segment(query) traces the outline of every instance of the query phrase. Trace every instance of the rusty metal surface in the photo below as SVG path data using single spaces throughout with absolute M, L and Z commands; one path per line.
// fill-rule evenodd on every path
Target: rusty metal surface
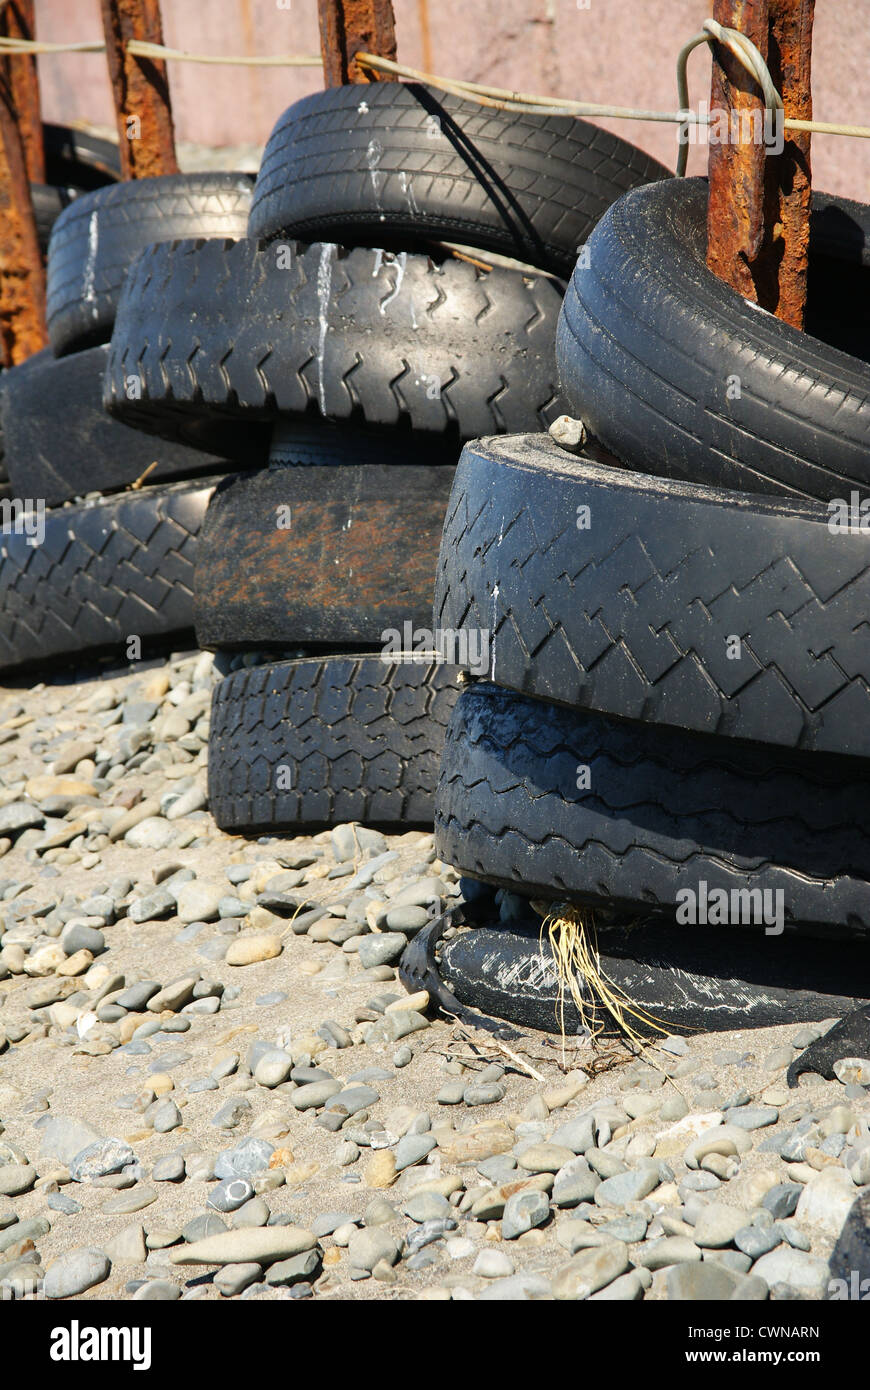
M 454 472 L 453 466 L 365 465 L 275 467 L 233 480 L 215 493 L 200 538 L 197 560 L 195 621 L 201 646 L 291 646 L 296 643 L 382 644 L 382 632 L 410 621 L 415 627 L 431 628 L 435 572 L 442 528 Z
M 397 56 L 394 12 L 391 0 L 318 0 L 321 48 L 324 68 L 324 85 L 328 87 L 368 81 L 356 63 L 355 56 L 358 52 L 369 52 L 395 61 Z
M 36 57 L 30 54 L 19 54 L 3 58 L 4 79 L 7 83 L 23 146 L 27 172 L 31 182 L 46 183 L 38 73 Z M 0 12 L 0 36 L 30 40 L 35 39 L 34 0 L 8 0 Z
M 6 367 L 16 365 L 45 346 L 47 339 L 44 325 L 45 309 L 45 279 L 38 242 L 24 153 L 8 90 L 0 90 L 0 363 Z
M 764 105 L 756 83 L 732 54 L 717 43 L 714 48 L 710 114 L 733 113 L 741 138 L 710 142 L 707 266 L 740 294 L 798 328 L 804 327 L 811 185 L 809 134 L 788 136 L 782 154 L 768 153 L 764 142 Z M 767 61 L 774 83 L 783 95 L 786 115 L 803 118 L 811 116 L 810 69 L 814 0 L 715 0 L 714 17 L 722 24 L 739 30 L 753 41 Z M 775 128 L 768 127 L 766 136 L 776 136 Z
M 108 65 L 118 128 L 122 177 L 126 179 L 157 176 L 179 172 L 175 154 L 174 132 L 166 66 L 162 61 L 130 55 L 125 46 L 133 39 L 162 44 L 163 38 L 159 0 L 101 0 L 102 15 Z

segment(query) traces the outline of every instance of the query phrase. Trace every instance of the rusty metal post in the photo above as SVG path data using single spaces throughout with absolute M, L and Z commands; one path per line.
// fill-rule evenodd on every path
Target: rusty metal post
M 360 52 L 367 52 L 395 61 L 397 56 L 394 13 L 391 0 L 318 0 L 321 43 L 324 73 L 324 84 L 328 87 L 369 81 L 355 61 L 355 55 Z M 384 75 L 378 74 L 378 80 L 383 80 Z
M 165 62 L 159 60 L 135 56 L 126 51 L 130 39 L 162 44 L 163 39 L 159 0 L 101 0 L 107 58 L 118 127 L 122 177 L 126 179 L 177 173 L 173 123 Z
M 804 321 L 811 184 L 808 133 L 787 138 L 781 154 L 769 153 L 761 136 L 774 137 L 783 131 L 774 124 L 764 125 L 764 104 L 756 82 L 728 50 L 715 44 L 710 115 L 724 126 L 730 116 L 726 137 L 710 144 L 707 264 L 712 271 L 741 294 L 799 329 Z M 714 17 L 721 25 L 737 29 L 754 43 L 767 61 L 774 83 L 782 94 L 786 115 L 807 119 L 811 116 L 810 73 L 812 24 L 815 0 L 714 0 Z
M 28 176 L 31 182 L 45 183 L 46 177 L 38 75 L 35 55 L 26 53 L 7 56 L 3 61 L 6 79 L 23 146 Z M 0 33 L 3 37 L 30 40 L 35 39 L 34 0 L 8 0 L 0 12 Z
M 14 366 L 45 346 L 45 279 L 37 236 L 23 144 L 16 123 L 8 88 L 4 82 L 0 88 L 0 361 L 4 367 Z

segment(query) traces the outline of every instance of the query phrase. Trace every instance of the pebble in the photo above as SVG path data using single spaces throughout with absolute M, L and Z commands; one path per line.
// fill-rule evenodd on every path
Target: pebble
M 86 1146 L 69 1161 L 69 1169 L 72 1180 L 78 1182 L 88 1182 L 98 1177 L 119 1172 L 126 1165 L 135 1161 L 135 1156 L 130 1146 L 125 1141 L 115 1138 L 108 1138 L 99 1140 Z
M 494 1104 L 504 1099 L 506 1093 L 504 1087 L 497 1082 L 477 1083 L 465 1087 L 462 1098 L 465 1105 L 472 1107 Z
M 183 1156 L 179 1154 L 171 1154 L 158 1159 L 154 1164 L 151 1175 L 153 1181 L 161 1181 L 176 1182 L 183 1181 L 185 1177 L 185 1164 Z
M 254 1136 L 248 1136 L 230 1149 L 225 1150 L 218 1155 L 213 1166 L 214 1176 L 220 1179 L 231 1178 L 238 1176 L 250 1178 L 267 1170 L 276 1151 L 274 1145 L 264 1139 Z
M 761 1279 L 769 1286 L 784 1284 L 802 1292 L 820 1293 L 828 1278 L 828 1266 L 825 1260 L 789 1247 L 783 1247 L 761 1257 L 753 1266 L 752 1275 Z
M 206 1204 L 219 1212 L 235 1212 L 254 1196 L 254 1189 L 250 1182 L 241 1176 L 224 1179 L 211 1190 Z
M 292 1225 L 277 1225 L 263 1228 L 244 1228 L 211 1235 L 170 1251 L 169 1258 L 172 1264 L 212 1264 L 221 1265 L 253 1262 L 264 1265 L 299 1254 L 313 1247 L 316 1239 L 311 1232 Z
M 502 1239 L 507 1240 L 514 1240 L 528 1231 L 541 1226 L 549 1220 L 550 1212 L 549 1200 L 547 1194 L 537 1191 L 526 1191 L 513 1194 L 505 1203 L 502 1218 Z
M 240 936 L 231 942 L 224 958 L 228 965 L 244 966 L 276 958 L 282 954 L 283 944 L 279 936 L 268 933 L 247 934 Z
M 553 1298 L 560 1301 L 574 1301 L 584 1299 L 601 1289 L 606 1287 L 629 1270 L 630 1266 L 626 1244 L 618 1241 L 608 1241 L 605 1245 L 583 1251 L 573 1257 L 569 1264 L 559 1269 L 551 1282 Z
M 107 1279 L 111 1268 L 110 1260 L 102 1251 L 90 1248 L 80 1248 L 62 1255 L 50 1265 L 46 1272 L 42 1292 L 44 1298 L 55 1299 L 66 1298 L 82 1293 Z
M 367 1227 L 363 1229 L 355 1229 L 348 1243 L 348 1256 L 351 1266 L 358 1269 L 372 1271 L 382 1260 L 389 1265 L 395 1264 L 400 1254 L 398 1242 L 386 1231 L 378 1227 Z
M 407 937 L 401 932 L 384 932 L 365 936 L 360 940 L 358 954 L 361 966 L 365 969 L 391 964 L 399 958 L 407 944 Z

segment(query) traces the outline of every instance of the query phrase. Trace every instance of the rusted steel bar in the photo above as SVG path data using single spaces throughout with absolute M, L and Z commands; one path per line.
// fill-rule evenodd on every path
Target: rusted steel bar
M 805 302 L 811 185 L 809 134 L 793 134 L 780 145 L 784 133 L 775 116 L 765 116 L 764 102 L 756 82 L 729 50 L 715 43 L 712 81 L 707 263 L 710 269 L 738 292 L 798 328 L 803 328 Z M 811 117 L 810 70 L 814 0 L 714 0 L 714 19 L 748 37 L 765 57 L 775 86 L 780 90 L 788 117 Z
M 396 61 L 395 19 L 391 0 L 318 0 L 321 43 L 324 72 L 324 84 L 328 87 L 369 81 L 354 59 L 358 52 L 367 52 Z M 377 80 L 383 80 L 387 75 L 379 75 Z
M 45 325 L 45 280 L 37 236 L 24 150 L 17 126 L 8 87 L 0 83 L 0 361 L 5 368 L 15 365 L 46 345 Z
M 798 329 L 803 329 L 806 302 L 811 198 L 811 136 L 809 132 L 788 132 L 781 157 L 767 161 L 767 220 L 783 232 L 774 243 L 780 259 L 772 258 L 771 269 L 776 271 L 777 291 L 775 314 Z M 812 39 L 815 0 L 770 0 L 770 33 L 768 63 L 774 82 L 782 95 L 786 117 L 812 120 L 811 69 Z
M 128 179 L 177 173 L 173 123 L 166 66 L 161 60 L 135 56 L 127 52 L 127 45 L 132 39 L 162 44 L 163 39 L 159 0 L 101 0 L 107 58 L 118 127 L 122 178 Z
M 46 179 L 39 87 L 36 57 L 32 54 L 9 55 L 3 62 L 12 104 L 23 146 L 28 177 L 32 182 L 45 183 Z M 35 39 L 34 0 L 8 0 L 0 12 L 0 33 L 3 37 L 31 40 Z

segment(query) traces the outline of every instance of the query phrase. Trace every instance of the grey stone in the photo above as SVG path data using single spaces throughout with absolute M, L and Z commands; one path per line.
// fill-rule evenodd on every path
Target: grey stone
M 753 1130 L 765 1127 L 776 1123 L 779 1118 L 779 1112 L 776 1107 L 768 1105 L 754 1106 L 747 1106 L 731 1109 L 725 1112 L 726 1123 L 745 1130 Z
M 774 1249 L 781 1244 L 782 1237 L 774 1226 L 766 1227 L 750 1224 L 739 1229 L 734 1237 L 734 1243 L 740 1251 L 755 1260 Z
M 111 1267 L 110 1261 L 103 1251 L 90 1248 L 80 1248 L 63 1255 L 53 1262 L 46 1272 L 42 1291 L 44 1297 L 51 1299 L 70 1297 L 84 1292 L 102 1282 L 108 1277 Z
M 235 1210 L 231 1222 L 231 1228 L 236 1229 L 250 1227 L 262 1227 L 267 1225 L 271 1214 L 270 1208 L 262 1196 L 258 1195 L 253 1197 Z
M 0 1196 L 16 1196 L 26 1192 L 32 1188 L 37 1177 L 37 1171 L 33 1165 L 25 1163 L 11 1163 L 0 1166 Z
M 73 1181 L 87 1182 L 101 1176 L 120 1172 L 126 1165 L 135 1161 L 135 1155 L 129 1144 L 119 1138 L 106 1138 L 89 1144 L 75 1155 L 69 1162 L 70 1175 Z
M 90 951 L 95 957 L 105 950 L 105 938 L 102 931 L 79 923 L 72 923 L 63 930 L 61 938 L 61 945 L 69 957 L 82 949 Z
M 784 1284 L 803 1292 L 819 1294 L 827 1283 L 828 1275 L 828 1266 L 825 1260 L 787 1246 L 783 1246 L 778 1249 L 766 1254 L 753 1265 L 752 1275 L 761 1279 L 770 1287 L 779 1284 Z
M 174 895 L 167 889 L 160 887 L 155 890 L 133 900 L 127 910 L 127 915 L 131 921 L 138 923 L 166 918 L 175 915 L 176 909 L 176 903 Z
M 463 1092 L 463 1101 L 465 1105 L 471 1107 L 494 1104 L 504 1099 L 506 1093 L 504 1087 L 496 1081 L 487 1083 L 478 1083 L 466 1086 Z
M 153 1166 L 151 1177 L 153 1181 L 163 1181 L 176 1182 L 183 1181 L 185 1177 L 185 1163 L 182 1154 L 171 1154 L 158 1159 Z
M 751 1275 L 740 1274 L 718 1261 L 699 1263 L 680 1263 L 669 1268 L 666 1278 L 668 1299 L 672 1301 L 762 1301 L 768 1297 L 768 1288 L 764 1280 Z
M 365 969 L 391 964 L 399 959 L 407 944 L 407 937 L 401 932 L 382 932 L 364 936 L 359 943 L 358 955 L 361 966 Z
M 254 1195 L 254 1188 L 246 1178 L 238 1177 L 224 1179 L 215 1186 L 208 1195 L 207 1206 L 222 1212 L 233 1212 L 250 1200 Z
M 170 1096 L 164 1096 L 149 1106 L 143 1118 L 153 1128 L 156 1133 L 167 1133 L 180 1126 L 182 1122 L 182 1117 L 177 1105 Z
M 47 1204 L 50 1210 L 58 1211 L 66 1215 L 73 1215 L 78 1214 L 81 1210 L 81 1204 L 65 1194 L 58 1192 L 54 1193 L 50 1193 L 47 1198 Z
M 801 1184 L 789 1182 L 783 1182 L 769 1189 L 762 1200 L 762 1206 L 771 1213 L 773 1217 L 777 1219 L 788 1218 L 794 1214 L 803 1189 Z
M 220 1128 L 231 1129 L 237 1127 L 243 1118 L 251 1112 L 251 1105 L 245 1096 L 234 1096 L 226 1101 L 211 1119 L 211 1124 Z
M 232 1178 L 238 1176 L 249 1178 L 268 1170 L 271 1158 L 275 1150 L 273 1144 L 256 1136 L 249 1136 L 232 1147 L 220 1153 L 214 1163 L 214 1175 L 220 1179 Z
M 556 1129 L 551 1138 L 552 1143 L 561 1145 L 571 1150 L 576 1154 L 581 1155 L 594 1146 L 593 1117 L 590 1113 L 566 1121 Z
M 34 804 L 27 802 L 14 802 L 0 809 L 0 835 L 6 836 L 31 828 L 43 826 L 46 818 L 42 811 Z
M 661 1183 L 656 1168 L 650 1167 L 633 1170 L 606 1179 L 597 1186 L 594 1192 L 594 1202 L 600 1206 L 623 1206 L 630 1202 L 641 1200 L 652 1192 Z
M 289 1054 L 282 1049 L 271 1048 L 266 1050 L 257 1062 L 253 1073 L 255 1081 L 266 1088 L 272 1089 L 287 1080 L 290 1075 L 293 1065 L 292 1059 Z
M 227 1227 L 220 1217 L 213 1213 L 205 1213 L 194 1218 L 182 1228 L 182 1237 L 185 1242 L 193 1244 L 227 1231 Z
M 290 1286 L 304 1282 L 309 1283 L 318 1277 L 322 1266 L 322 1260 L 319 1250 L 312 1249 L 273 1264 L 266 1275 L 266 1283 L 271 1286 Z
M 147 980 L 132 985 L 125 989 L 118 997 L 116 1001 L 123 1008 L 131 1012 L 141 1012 L 145 1010 L 148 1002 L 160 989 L 159 982 Z
M 252 1284 L 261 1278 L 263 1268 L 258 1263 L 250 1263 L 223 1265 L 214 1276 L 214 1284 L 225 1297 L 231 1297 L 242 1292 Z
M 547 1194 L 533 1190 L 514 1193 L 505 1204 L 502 1219 L 502 1238 L 506 1240 L 516 1239 L 530 1229 L 543 1225 L 549 1218 L 550 1209 Z
M 408 1133 L 400 1140 L 394 1151 L 397 1171 L 401 1171 L 422 1161 L 436 1146 L 436 1141 L 432 1135 L 427 1133 L 419 1134 Z
M 129 1190 L 121 1192 L 111 1198 L 104 1204 L 102 1209 L 104 1213 L 117 1214 L 131 1214 L 141 1210 L 155 1202 L 158 1194 L 154 1188 L 142 1185 L 137 1185 Z
M 439 1193 L 431 1192 L 424 1192 L 412 1197 L 404 1204 L 403 1209 L 404 1214 L 419 1224 L 432 1220 L 451 1216 L 453 1211 L 448 1200 Z
M 291 1104 L 298 1110 L 303 1110 L 322 1107 L 342 1090 L 342 1083 L 334 1080 L 328 1081 L 324 1080 L 301 1085 L 290 1096 Z
M 181 1296 L 181 1289 L 170 1280 L 156 1279 L 143 1283 L 132 1295 L 133 1301 L 177 1301 Z
M 602 1180 L 591 1168 L 583 1156 L 579 1156 L 562 1167 L 555 1176 L 552 1193 L 553 1205 L 562 1208 L 572 1208 L 594 1199 L 594 1195 Z
M 429 915 L 425 908 L 416 906 L 400 906 L 391 908 L 386 914 L 386 926 L 391 931 L 400 932 L 407 936 L 411 935 L 422 929 L 430 920 Z

